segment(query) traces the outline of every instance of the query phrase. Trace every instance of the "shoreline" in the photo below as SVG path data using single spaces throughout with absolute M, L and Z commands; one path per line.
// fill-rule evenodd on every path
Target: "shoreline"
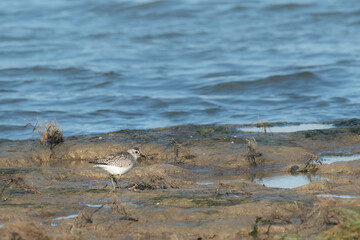
M 289 132 L 271 132 L 272 125 L 264 125 L 269 131 L 249 132 L 240 131 L 244 125 L 188 125 L 146 130 L 125 130 L 102 134 L 65 137 L 64 142 L 51 149 L 40 144 L 38 140 L 0 140 L 0 171 L 3 184 L 11 178 L 24 181 L 23 185 L 6 186 L 0 201 L 1 209 L 0 219 L 4 235 L 23 222 L 17 219 L 25 220 L 30 231 L 40 231 L 51 238 L 62 236 L 74 237 L 80 234 L 89 239 L 101 238 L 116 239 L 120 233 L 135 239 L 150 237 L 204 238 L 252 239 L 256 236 L 262 240 L 294 234 L 305 239 L 315 239 L 319 234 L 328 232 L 334 225 L 342 224 L 346 217 L 341 209 L 356 209 L 360 202 L 360 166 L 360 162 L 357 158 L 360 152 L 360 119 L 350 119 L 328 123 L 336 127 L 324 129 Z M 130 147 L 137 145 L 148 158 L 138 160 L 136 168 L 122 177 L 123 189 L 111 193 L 107 174 L 101 170 L 92 168 L 87 162 Z M 91 215 L 91 224 L 83 219 L 84 214 Z M 319 164 L 327 159 L 336 162 L 329 164 Z M 26 230 L 19 229 L 20 236 Z
M 274 121 L 268 121 L 252 122 L 236 124 L 235 123 L 215 124 L 195 124 L 191 123 L 183 125 L 174 125 L 162 127 L 149 128 L 141 129 L 128 129 L 128 128 L 106 132 L 102 132 L 83 134 L 79 134 L 69 135 L 65 137 L 67 138 L 85 136 L 101 135 L 125 131 L 150 131 L 166 129 L 179 128 L 189 126 L 225 126 L 237 128 L 261 128 L 261 124 L 265 124 L 265 126 L 270 127 L 283 127 L 300 126 L 304 125 L 305 126 L 310 126 L 314 125 L 314 128 L 306 129 L 303 130 L 316 130 L 316 125 L 333 125 L 336 127 L 343 126 L 347 124 L 354 125 L 360 125 L 360 118 L 349 118 L 347 119 L 342 119 L 323 121 L 298 122 Z M 37 134 L 34 134 L 33 136 L 25 139 L 18 139 L 0 138 L 0 142 L 5 141 L 26 141 L 37 140 Z M 63 130 L 60 124 L 60 130 L 63 131 Z M 30 131 L 29 136 L 33 134 Z M 296 131 L 302 131 L 300 127 L 300 129 Z

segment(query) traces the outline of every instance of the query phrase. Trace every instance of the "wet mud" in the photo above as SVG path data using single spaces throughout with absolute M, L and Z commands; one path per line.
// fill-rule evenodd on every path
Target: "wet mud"
M 241 239 L 285 239 L 289 235 L 305 239 L 320 239 L 347 219 L 343 209 L 358 211 L 360 200 L 360 160 L 356 158 L 360 152 L 360 121 L 352 120 L 331 122 L 331 128 L 282 132 L 271 132 L 272 126 L 267 126 L 268 131 L 247 132 L 243 129 L 256 126 L 222 125 L 190 125 L 148 130 L 125 130 L 106 134 L 63 138 L 64 142 L 52 148 L 41 145 L 38 140 L 16 141 L 0 140 L 0 239 Z M 146 157 L 139 159 L 136 167 L 129 173 L 121 177 L 121 189 L 112 190 L 108 174 L 100 169 L 94 168 L 88 162 L 115 152 L 125 150 L 132 146 L 138 146 Z M 325 159 L 331 159 L 331 163 L 326 163 Z

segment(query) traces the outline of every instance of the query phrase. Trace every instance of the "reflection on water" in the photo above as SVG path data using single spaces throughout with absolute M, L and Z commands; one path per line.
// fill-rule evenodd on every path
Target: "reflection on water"
M 256 178 L 255 177 L 254 182 L 258 184 L 265 185 L 266 187 L 277 188 L 283 188 L 290 189 L 302 186 L 310 183 L 313 182 L 324 179 L 329 180 L 329 179 L 318 176 L 312 176 L 302 175 L 298 174 L 300 175 L 286 175 L 267 177 L 260 178 Z

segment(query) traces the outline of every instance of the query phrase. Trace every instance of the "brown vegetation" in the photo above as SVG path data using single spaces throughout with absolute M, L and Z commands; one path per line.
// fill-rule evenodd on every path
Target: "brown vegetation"
M 266 136 L 269 131 L 271 134 L 270 127 L 272 126 L 270 122 L 264 121 L 262 120 L 260 116 L 258 116 L 259 121 L 260 122 L 256 123 L 256 127 L 261 128 L 263 128 L 264 133 Z
M 139 190 L 149 190 L 162 189 L 179 188 L 175 181 L 167 180 L 164 177 L 157 174 L 147 174 L 144 178 L 144 179 L 137 183 L 131 185 L 127 187 L 127 188 Z
M 262 153 L 256 151 L 258 150 L 256 150 L 257 146 L 258 146 L 256 141 L 255 138 L 250 138 L 252 139 L 246 139 L 246 140 L 248 144 L 247 148 L 248 150 L 246 155 L 246 159 L 249 163 L 251 166 L 255 167 L 262 163 L 262 159 L 260 158 L 262 155 Z
M 0 235 L 1 239 L 16 240 L 50 240 L 51 238 L 46 234 L 45 233 L 43 227 L 39 226 L 39 224 L 38 223 L 22 221 L 18 221 L 14 223 L 4 227 L 4 229 Z
M 322 164 L 321 160 L 316 156 L 312 156 L 314 157 L 310 157 L 308 161 L 306 163 L 303 169 L 299 170 L 299 172 L 306 173 L 314 173 L 318 170 L 318 166 Z
M 2 180 L 3 182 L 0 192 L 0 200 L 1 200 L 5 201 L 9 199 L 10 196 L 14 194 L 14 191 L 8 191 L 8 196 L 4 196 L 4 193 L 7 192 L 6 190 L 15 189 L 21 190 L 27 192 L 39 194 L 41 194 L 35 187 L 31 185 L 26 183 L 23 178 L 19 175 L 11 175 L 7 178 Z
M 50 145 L 50 149 L 51 149 L 58 144 L 63 142 L 64 141 L 63 136 L 63 132 L 59 129 L 58 124 L 55 119 L 51 122 L 47 122 L 43 123 L 38 118 L 35 124 L 35 125 L 29 122 L 29 120 L 26 126 L 30 126 L 33 130 L 33 135 L 36 131 L 40 136 L 40 143 L 44 145 Z
M 183 146 L 174 139 L 172 139 L 171 144 L 173 148 L 174 154 L 175 155 L 174 162 L 177 164 L 184 164 L 186 160 L 195 158 L 195 156 L 190 154 L 190 150 L 187 148 Z

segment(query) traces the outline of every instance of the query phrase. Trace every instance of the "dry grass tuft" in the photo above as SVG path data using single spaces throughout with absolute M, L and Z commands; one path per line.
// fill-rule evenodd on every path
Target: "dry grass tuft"
M 177 164 L 184 164 L 186 160 L 195 158 L 195 156 L 190 154 L 190 150 L 187 148 L 183 146 L 178 142 L 174 139 L 172 139 L 171 144 L 173 148 L 174 154 L 175 155 L 174 162 Z
M 22 177 L 18 175 L 14 175 L 13 177 L 12 175 L 5 179 L 3 179 L 3 186 L 1 187 L 0 194 L 0 200 L 2 200 L 6 201 L 14 192 L 15 191 L 9 191 L 8 196 L 5 197 L 3 196 L 7 189 L 8 190 L 14 189 L 19 189 L 26 192 L 32 193 L 41 194 L 31 183 L 31 185 L 26 183 Z
M 256 123 L 256 127 L 261 128 L 263 128 L 264 134 L 265 135 L 267 135 L 267 132 L 270 132 L 271 134 L 270 127 L 272 126 L 270 122 L 263 121 L 260 116 L 260 114 L 258 117 L 259 121 L 260 122 Z
M 128 188 L 138 190 L 151 190 L 162 189 L 179 188 L 179 186 L 173 181 L 166 180 L 165 178 L 159 175 L 155 174 L 150 174 L 152 175 L 148 175 L 142 180 L 138 183 L 133 184 L 132 186 L 128 186 Z
M 44 230 L 39 224 L 19 221 L 12 224 L 4 226 L 3 230 L 0 236 L 1 239 L 16 240 L 50 240 L 51 238 L 45 234 Z
M 238 194 L 245 194 L 246 196 L 250 196 L 253 194 L 242 189 L 238 190 L 240 189 L 235 190 L 234 186 L 230 184 L 226 184 L 221 182 L 219 182 L 215 190 L 214 194 L 214 198 L 215 198 L 223 194 L 224 194 L 227 196 L 231 195 L 237 197 L 237 198 L 239 197 Z
M 118 214 L 120 217 L 121 215 L 120 220 L 134 221 L 137 222 L 138 220 L 137 218 L 130 216 L 130 215 L 120 203 L 119 203 L 117 198 L 115 197 L 114 196 L 111 206 L 112 212 Z
M 319 239 L 332 239 L 336 240 L 345 239 L 359 239 L 360 237 L 360 215 L 359 211 L 352 210 L 348 209 L 343 209 L 343 208 L 339 210 L 341 210 L 345 216 L 344 216 L 342 221 L 341 222 L 330 229 L 324 232 L 320 235 Z
M 248 162 L 249 162 L 251 166 L 255 167 L 261 164 L 263 160 L 261 157 L 262 157 L 262 153 L 256 151 L 256 148 L 258 148 L 258 145 L 255 139 L 256 138 L 251 138 L 253 139 L 246 139 L 246 140 L 248 144 L 247 149 L 248 147 L 248 151 L 245 157 Z
M 305 165 L 303 169 L 299 170 L 299 172 L 306 173 L 315 173 L 318 169 L 318 167 L 317 166 L 322 164 L 321 160 L 316 156 L 312 157 L 311 156 Z
M 330 225 L 333 225 L 339 223 L 340 214 L 334 210 L 336 202 L 333 198 L 319 198 L 316 202 L 311 204 L 310 206 L 306 206 L 300 203 L 296 203 L 297 205 L 298 218 L 300 219 L 301 223 L 299 230 L 312 229 L 316 230 L 317 232 L 322 230 L 326 228 Z
M 36 131 L 40 136 L 40 143 L 44 145 L 50 145 L 51 149 L 58 144 L 63 142 L 63 132 L 59 129 L 58 124 L 56 120 L 54 120 L 51 122 L 47 122 L 43 123 L 37 119 L 37 121 L 34 125 L 28 121 L 26 127 L 30 126 L 33 130 L 33 135 Z
M 75 219 L 73 224 L 70 229 L 71 234 L 74 229 L 78 229 L 86 227 L 88 224 L 92 224 L 93 222 L 93 215 L 103 208 L 104 205 L 99 206 L 101 207 L 93 208 L 87 207 L 80 211 L 78 215 Z

